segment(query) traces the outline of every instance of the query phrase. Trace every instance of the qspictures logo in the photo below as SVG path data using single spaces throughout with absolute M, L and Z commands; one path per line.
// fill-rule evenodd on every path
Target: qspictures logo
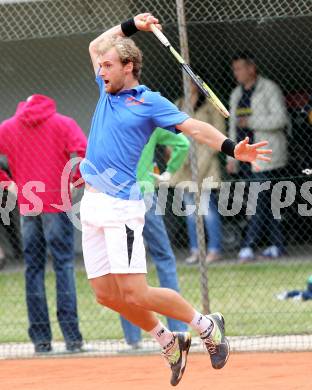
M 215 188 L 219 184 L 217 208 L 221 216 L 232 217 L 239 214 L 244 206 L 245 216 L 255 215 L 257 211 L 258 198 L 264 192 L 269 191 L 268 197 L 273 218 L 280 220 L 285 209 L 295 204 L 298 214 L 303 217 L 312 217 L 312 180 L 304 181 L 299 188 L 290 180 L 249 182 L 228 182 L 214 183 L 213 177 L 203 179 L 200 187 L 197 182 L 189 181 L 180 182 L 175 188 L 171 204 L 172 213 L 176 216 L 183 217 L 197 213 L 202 216 L 209 214 L 209 200 L 211 193 L 211 188 Z M 26 203 L 19 203 L 21 214 L 39 215 L 43 209 L 43 202 L 39 195 L 46 192 L 45 183 L 38 181 L 29 181 L 21 188 L 15 190 L 3 207 L 0 203 L 0 217 L 5 225 L 10 225 L 10 213 L 16 205 L 17 198 L 21 193 Z M 69 218 L 77 229 L 81 231 L 81 224 L 79 216 L 80 208 L 80 199 L 72 200 L 71 193 L 79 182 L 69 187 L 72 169 L 82 161 L 81 157 L 73 157 L 65 166 L 61 175 L 60 186 L 57 190 L 60 194 L 60 204 L 50 204 L 57 210 L 68 213 Z M 129 181 L 119 183 L 118 179 L 115 179 L 118 172 L 110 167 L 103 172 L 98 172 L 95 166 L 85 158 L 83 163 L 88 164 L 92 173 L 89 177 L 92 183 L 97 183 L 101 186 L 106 185 L 108 196 L 116 196 L 121 191 L 129 186 Z M 129 200 L 138 200 L 138 185 L 142 188 L 147 188 L 151 190 L 144 193 L 146 212 L 153 206 L 153 200 L 154 186 L 148 181 L 141 181 L 130 186 L 129 190 Z M 166 215 L 167 205 L 169 190 L 169 183 L 160 183 L 158 187 L 155 214 L 160 215 Z M 191 204 L 184 204 L 183 199 L 185 190 L 199 196 L 198 202 Z M 0 182 L 0 201 L 4 195 L 4 189 L 9 186 L 12 182 Z M 311 175 L 312 171 L 308 170 L 303 173 Z

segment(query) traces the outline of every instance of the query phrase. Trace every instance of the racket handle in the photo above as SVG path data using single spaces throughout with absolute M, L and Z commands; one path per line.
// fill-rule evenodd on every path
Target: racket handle
M 155 24 L 151 24 L 150 26 L 152 31 L 155 35 L 160 41 L 163 45 L 167 47 L 171 46 L 170 42 L 169 41 L 163 33 L 157 28 Z

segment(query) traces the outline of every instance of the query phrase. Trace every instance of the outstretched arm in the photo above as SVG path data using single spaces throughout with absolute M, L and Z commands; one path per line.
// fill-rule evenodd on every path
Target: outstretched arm
M 186 119 L 182 124 L 177 125 L 176 128 L 181 131 L 187 135 L 192 137 L 198 142 L 202 144 L 206 144 L 212 148 L 219 151 L 221 150 L 221 145 L 228 138 L 213 126 L 207 123 L 193 118 Z
M 124 33 L 125 29 L 122 28 L 123 23 L 119 24 L 106 31 L 92 41 L 89 46 L 89 51 L 94 70 L 96 75 L 99 67 L 98 61 L 97 45 L 104 40 L 111 38 L 109 37 L 118 36 L 123 37 L 128 36 Z M 157 28 L 161 28 L 158 23 L 158 19 L 154 17 L 149 13 L 143 13 L 136 15 L 133 19 L 136 30 L 145 31 L 151 31 L 150 24 L 156 24 Z
M 222 151 L 238 160 L 252 163 L 255 167 L 255 169 L 258 169 L 257 160 L 270 161 L 270 157 L 265 156 L 272 153 L 272 150 L 268 149 L 267 150 L 259 149 L 260 148 L 267 145 L 268 141 L 263 141 L 250 145 L 249 142 L 249 138 L 247 137 L 242 141 L 237 144 L 230 140 L 216 128 L 209 124 L 192 118 L 188 118 L 182 124 L 176 125 L 176 128 L 186 134 L 194 138 L 197 142 L 205 144 L 218 151 Z

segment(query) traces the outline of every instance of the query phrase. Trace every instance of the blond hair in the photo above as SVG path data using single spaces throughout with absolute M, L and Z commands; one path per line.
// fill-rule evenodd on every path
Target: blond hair
M 102 55 L 111 49 L 115 48 L 119 56 L 121 63 L 125 65 L 130 62 L 134 63 L 133 64 L 133 74 L 134 78 L 138 80 L 141 74 L 142 64 L 142 58 L 143 56 L 141 50 L 137 47 L 135 43 L 132 39 L 120 37 L 112 37 L 107 40 L 107 39 L 100 42 L 97 47 L 97 51 L 98 55 Z

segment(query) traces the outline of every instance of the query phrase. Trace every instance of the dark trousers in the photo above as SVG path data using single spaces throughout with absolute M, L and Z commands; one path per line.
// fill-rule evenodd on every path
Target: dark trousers
M 26 267 L 25 277 L 26 289 L 26 298 L 29 322 L 29 335 L 34 344 L 45 342 L 50 342 L 52 338 L 46 295 L 45 282 L 45 268 L 47 257 L 47 249 L 48 247 L 53 258 L 53 266 L 56 277 L 57 311 L 57 318 L 66 343 L 74 341 L 81 341 L 82 337 L 78 325 L 76 293 L 74 270 L 74 236 L 73 226 L 66 213 L 44 213 L 38 216 L 22 216 L 22 231 L 24 251 L 24 255 Z
M 251 218 L 248 225 L 246 234 L 241 247 L 250 247 L 255 248 L 257 242 L 261 237 L 264 231 L 265 231 L 268 236 L 270 244 L 277 246 L 280 251 L 284 253 L 284 241 L 280 219 L 275 219 L 271 209 L 271 200 L 272 186 L 277 182 L 279 177 L 283 177 L 283 171 L 280 169 L 255 173 L 251 174 L 251 180 L 260 182 L 271 181 L 271 189 L 263 191 L 259 193 L 258 198 L 256 212 Z

